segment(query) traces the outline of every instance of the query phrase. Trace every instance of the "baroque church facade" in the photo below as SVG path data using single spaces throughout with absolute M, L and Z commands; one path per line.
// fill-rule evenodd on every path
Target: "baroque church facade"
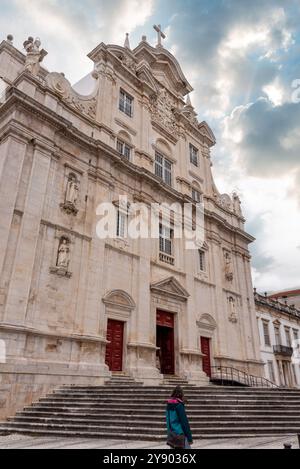
M 100 44 L 88 56 L 93 64 L 93 72 L 74 88 L 62 73 L 49 72 L 40 64 L 47 53 L 38 40 L 28 39 L 24 44 L 25 54 L 15 48 L 11 36 L 0 44 L 0 72 L 5 88 L 0 107 L 0 340 L 7 353 L 0 367 L 0 417 L 6 416 L 58 385 L 69 384 L 99 385 L 108 380 L 113 373 L 124 373 L 148 385 L 163 383 L 164 376 L 177 376 L 197 385 L 207 385 L 215 366 L 229 366 L 259 376 L 263 374 L 251 277 L 249 246 L 253 239 L 245 230 L 239 197 L 219 193 L 213 181 L 211 151 L 216 143 L 214 135 L 206 122 L 199 122 L 188 95 L 193 91 L 175 57 L 161 45 L 162 31 L 158 28 L 158 46 L 152 47 L 144 36 L 136 49 L 131 49 L 128 36 L 124 46 Z M 186 250 L 182 239 L 173 239 L 172 230 L 160 226 L 159 239 L 131 239 L 125 236 L 126 211 L 116 203 L 125 194 L 129 204 L 137 203 L 178 204 L 203 202 L 205 210 L 205 243 L 198 250 Z M 101 240 L 97 235 L 97 207 L 105 201 L 116 205 L 117 237 Z

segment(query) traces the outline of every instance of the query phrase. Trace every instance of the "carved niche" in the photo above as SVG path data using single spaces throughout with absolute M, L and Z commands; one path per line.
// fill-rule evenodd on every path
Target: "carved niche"
M 67 176 L 67 181 L 66 185 L 65 192 L 64 202 L 60 205 L 61 209 L 65 211 L 67 214 L 76 216 L 78 212 L 78 208 L 80 188 L 80 181 L 79 176 L 72 171 Z

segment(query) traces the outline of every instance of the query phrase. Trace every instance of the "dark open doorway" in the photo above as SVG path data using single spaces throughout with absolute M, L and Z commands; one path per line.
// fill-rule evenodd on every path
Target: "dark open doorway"
M 157 316 L 157 346 L 159 349 L 158 354 L 160 366 L 160 370 L 162 374 L 167 375 L 174 375 L 175 371 L 174 339 L 174 316 L 170 313 L 158 311 Z

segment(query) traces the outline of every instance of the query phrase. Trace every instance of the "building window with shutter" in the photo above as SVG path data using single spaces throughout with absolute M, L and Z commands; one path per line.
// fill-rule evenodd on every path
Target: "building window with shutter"
M 263 326 L 264 340 L 265 346 L 271 346 L 270 334 L 269 329 L 269 323 L 267 322 L 263 322 Z
M 172 185 L 172 163 L 161 154 L 157 152 L 156 151 L 155 160 L 155 175 L 160 178 L 164 182 L 170 186 Z
M 190 161 L 194 166 L 198 167 L 199 165 L 199 150 L 191 144 L 190 145 L 189 147 L 190 151 Z
M 120 140 L 118 140 L 117 143 L 117 150 L 123 157 L 129 161 L 131 160 L 131 147 L 126 143 Z
M 119 110 L 127 115 L 127 116 L 132 117 L 133 115 L 133 104 L 134 100 L 133 97 L 132 97 L 123 90 L 121 88 L 120 92 L 119 105 Z

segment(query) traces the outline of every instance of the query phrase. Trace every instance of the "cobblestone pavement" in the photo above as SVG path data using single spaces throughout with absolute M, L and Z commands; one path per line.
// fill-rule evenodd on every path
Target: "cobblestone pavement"
M 114 450 L 121 449 L 169 449 L 165 444 L 160 444 L 148 442 L 130 442 L 116 440 L 76 438 L 34 437 L 30 437 L 19 435 L 0 436 L 0 449 L 110 449 Z M 284 443 L 291 443 L 294 449 L 298 449 L 298 441 L 296 436 L 271 437 L 261 438 L 261 437 L 245 439 L 233 439 L 203 440 L 196 441 L 192 449 L 283 449 Z

